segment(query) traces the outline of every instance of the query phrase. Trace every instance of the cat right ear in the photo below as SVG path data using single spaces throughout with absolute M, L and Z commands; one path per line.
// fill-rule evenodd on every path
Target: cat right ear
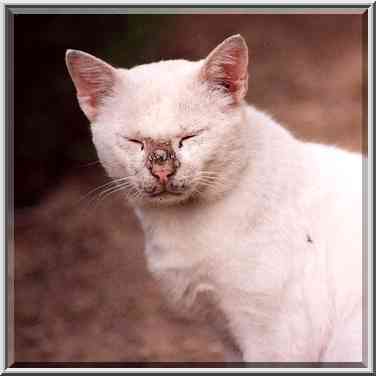
M 115 68 L 103 61 L 87 53 L 76 50 L 67 50 L 66 55 L 66 64 L 70 75 L 76 88 L 78 100 L 81 108 L 91 123 L 97 115 L 99 107 L 103 103 L 103 99 L 112 94 L 115 81 Z
M 208 82 L 211 87 L 215 89 L 219 88 L 220 89 L 231 95 L 232 99 L 236 103 L 240 102 L 246 95 L 248 87 L 248 50 L 247 45 L 243 37 L 239 35 L 234 35 L 226 39 L 209 54 L 204 63 L 201 73 L 203 79 Z

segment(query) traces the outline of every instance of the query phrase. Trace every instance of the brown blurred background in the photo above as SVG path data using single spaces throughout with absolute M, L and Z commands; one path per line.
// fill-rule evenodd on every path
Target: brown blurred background
M 158 288 L 146 269 L 143 253 L 143 237 L 134 215 L 116 194 L 98 202 L 93 194 L 82 198 L 92 189 L 107 181 L 91 142 L 88 122 L 78 107 L 73 87 L 64 64 L 65 50 L 69 48 L 84 50 L 118 66 L 129 67 L 162 59 L 184 58 L 193 60 L 202 58 L 230 34 L 241 33 L 248 42 L 250 54 L 249 102 L 270 113 L 300 138 L 333 144 L 356 151 L 362 149 L 362 127 L 365 123 L 365 83 L 362 73 L 366 67 L 366 18 L 359 15 L 332 14 L 266 15 L 16 15 L 14 27 L 15 117 L 14 136 L 15 274 L 15 362 L 92 362 L 223 361 L 224 344 L 208 326 L 202 323 L 188 323 L 174 316 L 166 310 Z

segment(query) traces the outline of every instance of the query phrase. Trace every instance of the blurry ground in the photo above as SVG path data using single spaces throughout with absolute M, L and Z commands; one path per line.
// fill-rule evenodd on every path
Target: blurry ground
M 16 362 L 87 361 L 223 361 L 223 343 L 208 326 L 180 321 L 165 310 L 158 288 L 145 268 L 142 234 L 134 216 L 119 196 L 113 195 L 96 205 L 88 199 L 79 201 L 87 192 L 106 181 L 101 167 L 96 164 L 66 162 L 60 169 L 46 169 L 53 158 L 73 148 L 75 138 L 92 146 L 86 132 L 87 125 L 74 100 L 72 87 L 68 86 L 67 92 L 54 93 L 64 105 L 61 117 L 70 116 L 68 141 L 60 149 L 56 146 L 47 150 L 44 156 L 36 158 L 39 149 L 30 140 L 26 119 L 35 114 L 36 106 L 16 114 L 16 130 L 15 191 L 16 199 L 15 222 L 15 356 Z M 270 113 L 301 138 L 334 144 L 353 150 L 361 150 L 362 143 L 362 66 L 362 25 L 360 16 L 264 16 L 240 16 L 196 15 L 171 18 L 167 29 L 162 28 L 158 40 L 158 47 L 146 47 L 132 61 L 148 62 L 157 57 L 196 59 L 204 56 L 227 36 L 240 32 L 248 42 L 250 51 L 250 79 L 248 100 Z M 45 121 L 56 132 L 61 129 L 59 112 L 53 120 L 44 113 L 32 125 Z M 81 48 L 61 43 L 60 48 Z M 50 171 L 60 171 L 51 179 Z M 122 60 L 121 53 L 111 61 Z M 70 84 L 64 71 L 63 80 Z
M 79 201 L 91 188 L 105 182 L 100 168 L 86 167 L 76 175 L 68 179 L 36 209 L 16 215 L 16 361 L 172 361 L 221 361 L 222 346 L 207 328 L 174 319 L 164 308 L 157 286 L 146 270 L 142 251 L 143 237 L 134 215 L 124 204 L 124 198 L 114 196 L 99 202 L 89 200 Z

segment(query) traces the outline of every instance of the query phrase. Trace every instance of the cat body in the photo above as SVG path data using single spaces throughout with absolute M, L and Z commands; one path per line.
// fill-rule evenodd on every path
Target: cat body
M 184 208 L 176 207 L 137 209 L 146 237 L 146 255 L 149 268 L 160 283 L 171 303 L 190 315 L 196 310 L 206 310 L 195 305 L 208 304 L 208 309 L 215 307 L 225 315 L 229 329 L 242 351 L 245 361 L 361 361 L 361 293 L 362 289 L 361 256 L 362 227 L 361 200 L 361 157 L 324 146 L 303 143 L 295 139 L 270 118 L 250 107 L 244 107 L 249 128 L 249 145 L 252 155 L 238 185 L 220 200 L 208 203 L 193 203 Z M 356 342 L 349 342 L 354 335 Z M 339 333 L 343 340 L 335 338 Z M 338 341 L 344 341 L 338 349 Z
M 170 305 L 188 317 L 201 316 L 222 318 L 219 325 L 225 327 L 240 350 L 243 360 L 250 362 L 345 362 L 362 361 L 362 156 L 331 147 L 299 141 L 269 116 L 244 102 L 248 79 L 248 53 L 244 40 L 238 35 L 223 41 L 205 60 L 199 62 L 171 61 L 145 65 L 128 70 L 115 69 L 100 60 L 81 52 L 71 51 L 67 54 L 68 68 L 75 83 L 81 106 L 92 124 L 93 139 L 100 159 L 107 172 L 125 191 L 139 218 L 145 234 L 145 252 L 148 267 L 160 285 Z

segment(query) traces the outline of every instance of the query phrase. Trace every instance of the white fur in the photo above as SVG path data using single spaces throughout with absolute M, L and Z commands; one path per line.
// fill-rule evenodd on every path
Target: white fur
M 362 361 L 362 156 L 327 146 L 301 142 L 268 116 L 243 102 L 233 106 L 223 92 L 210 90 L 199 78 L 204 62 L 180 61 L 161 62 L 137 67 L 130 70 L 117 70 L 116 94 L 109 98 L 92 125 L 93 137 L 100 158 L 109 175 L 114 178 L 130 177 L 130 185 L 125 186 L 145 232 L 147 265 L 174 307 L 191 317 L 195 310 L 216 310 L 225 318 L 224 322 L 247 362 Z M 187 191 L 182 196 L 151 199 L 142 194 L 143 188 L 155 180 L 144 166 L 144 155 L 137 144 L 127 142 L 123 136 L 172 140 L 181 164 L 174 179 L 188 185 Z M 216 185 L 207 187 L 199 178 L 203 169 L 216 176 Z M 198 136 L 187 141 L 180 150 L 177 145 L 182 133 L 203 130 Z
M 362 162 L 360 156 L 324 146 L 299 142 L 268 117 L 250 108 L 246 108 L 249 131 L 248 143 L 251 153 L 248 167 L 235 188 L 220 200 L 209 204 L 201 202 L 187 207 L 173 207 L 154 209 L 137 209 L 146 233 L 146 253 L 149 267 L 176 303 L 185 304 L 181 299 L 189 289 L 193 295 L 200 290 L 208 290 L 214 295 L 226 317 L 231 331 L 243 353 L 244 360 L 253 362 L 260 361 L 334 361 L 341 362 L 362 360 L 361 334 L 362 290 Z M 194 298 L 189 296 L 190 303 L 194 305 Z M 307 235 L 312 239 L 313 243 L 307 242 Z

